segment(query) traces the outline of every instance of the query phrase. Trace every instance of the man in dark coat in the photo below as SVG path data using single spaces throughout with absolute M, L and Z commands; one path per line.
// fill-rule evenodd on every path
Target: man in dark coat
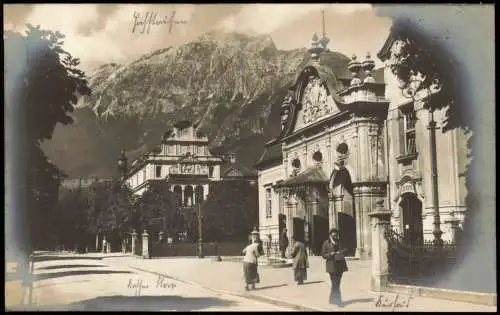
M 286 250 L 289 244 L 289 241 L 287 235 L 287 229 L 285 228 L 281 234 L 280 236 L 279 243 L 279 247 L 281 254 L 281 258 L 285 258 L 285 256 Z
M 322 248 L 322 256 L 326 261 L 326 272 L 329 273 L 332 285 L 330 293 L 330 303 L 338 306 L 342 306 L 342 302 L 340 288 L 340 284 L 343 272 L 348 270 L 345 258 L 345 249 L 340 249 L 338 230 L 334 228 L 330 230 L 330 236 L 328 240 L 324 241 Z

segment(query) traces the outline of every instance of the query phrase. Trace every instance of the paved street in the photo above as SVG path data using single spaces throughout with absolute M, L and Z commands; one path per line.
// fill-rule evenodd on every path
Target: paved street
M 289 309 L 253 300 L 217 292 L 159 276 L 108 263 L 108 259 L 103 259 L 97 255 L 59 255 L 49 257 L 49 260 L 40 261 L 35 263 L 35 272 L 36 280 L 33 285 L 32 298 L 33 306 L 27 307 L 21 305 L 23 298 L 23 292 L 20 280 L 16 279 L 14 271 L 15 267 L 11 264 L 7 265 L 6 298 L 6 308 L 13 310 L 28 309 L 51 310 L 80 310 L 157 311 L 289 311 Z
M 496 311 L 496 307 L 419 297 L 399 296 L 399 302 L 409 299 L 408 307 L 385 307 L 377 306 L 378 295 L 369 290 L 370 261 L 348 261 L 350 271 L 345 273 L 342 282 L 343 299 L 346 305 L 341 309 L 327 303 L 330 286 L 328 276 L 324 271 L 323 261 L 318 257 L 311 257 L 308 278 L 305 285 L 297 286 L 293 281 L 291 268 L 280 268 L 260 267 L 261 283 L 255 291 L 246 292 L 244 288 L 241 262 L 217 262 L 210 258 L 169 258 L 145 260 L 134 257 L 110 254 L 90 254 L 86 255 L 65 255 L 51 256 L 35 263 L 36 280 L 33 286 L 32 302 L 35 308 L 46 310 L 123 310 L 160 311 L 280 311 L 303 310 L 332 311 L 434 311 L 471 312 Z M 23 296 L 20 281 L 12 277 L 12 266 L 7 264 L 6 302 L 8 309 L 20 309 Z M 384 294 L 384 296 L 394 299 L 395 294 Z
M 261 266 L 259 270 L 261 277 L 261 283 L 257 290 L 249 293 L 244 290 L 242 270 L 242 262 L 217 262 L 210 258 L 201 259 L 193 258 L 169 258 L 145 260 L 129 257 L 122 257 L 106 260 L 113 264 L 128 266 L 162 274 L 223 292 L 229 292 L 251 298 L 271 300 L 277 304 L 290 306 L 297 305 L 303 310 L 334 311 L 421 311 L 482 312 L 496 311 L 496 307 L 454 301 L 399 295 L 398 302 L 410 298 L 408 307 L 393 308 L 376 306 L 379 295 L 370 291 L 370 278 L 371 266 L 369 261 L 348 261 L 350 271 L 345 273 L 342 280 L 342 289 L 343 299 L 346 305 L 342 308 L 327 304 L 330 285 L 328 276 L 324 271 L 323 260 L 319 257 L 310 257 L 310 263 L 311 267 L 308 272 L 308 279 L 304 286 L 297 286 L 293 281 L 292 269 L 288 268 L 273 268 Z M 383 297 L 395 298 L 396 294 L 386 293 Z

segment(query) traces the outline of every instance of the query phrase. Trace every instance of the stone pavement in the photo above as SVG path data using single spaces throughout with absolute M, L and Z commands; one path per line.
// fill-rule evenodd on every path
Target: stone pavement
M 32 305 L 28 306 L 23 305 L 23 295 L 26 303 L 27 295 L 16 276 L 12 265 L 8 266 L 6 282 L 6 310 L 64 310 L 87 311 L 91 310 L 146 311 L 291 311 L 289 309 L 253 300 L 217 292 L 155 275 L 108 263 L 101 255 L 58 255 L 56 256 L 47 256 L 35 262 L 35 278 L 32 289 Z M 105 255 L 111 259 L 123 259 L 112 255 Z
M 268 301 L 278 305 L 293 307 L 297 310 L 342 311 L 436 311 L 469 312 L 496 311 L 496 307 L 422 297 L 414 297 L 399 295 L 398 301 L 409 299 L 408 307 L 384 307 L 376 304 L 381 295 L 370 291 L 370 285 L 371 261 L 348 261 L 349 271 L 344 274 L 342 281 L 342 293 L 345 306 L 341 308 L 327 304 L 330 287 L 330 281 L 328 275 L 324 270 L 324 263 L 321 257 L 310 257 L 310 268 L 308 272 L 308 279 L 303 286 L 297 286 L 293 280 L 293 273 L 291 268 L 272 268 L 264 266 L 259 267 L 261 282 L 255 291 L 246 292 L 244 288 L 242 263 L 226 261 L 217 262 L 212 258 L 166 258 L 145 260 L 133 257 L 121 257 L 105 259 L 112 265 L 128 266 L 142 271 L 160 274 L 218 291 L 263 301 Z M 397 294 L 385 293 L 382 297 L 394 300 Z

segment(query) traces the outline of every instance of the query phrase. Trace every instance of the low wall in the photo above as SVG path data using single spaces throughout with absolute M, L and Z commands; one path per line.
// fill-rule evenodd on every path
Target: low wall
M 406 294 L 414 296 L 426 297 L 449 300 L 467 302 L 477 304 L 492 306 L 497 306 L 497 293 L 486 293 L 454 290 L 438 288 L 434 288 L 414 286 L 405 285 L 389 284 L 385 291 L 393 293 L 397 293 Z
M 173 257 L 184 256 L 182 257 L 198 256 L 199 252 L 199 247 L 198 243 L 174 243 L 172 244 L 165 243 L 161 244 L 153 244 L 152 246 L 151 253 L 152 257 Z M 204 256 L 241 256 L 243 255 L 242 251 L 248 243 L 246 242 L 222 242 L 218 243 L 203 243 L 203 252 Z

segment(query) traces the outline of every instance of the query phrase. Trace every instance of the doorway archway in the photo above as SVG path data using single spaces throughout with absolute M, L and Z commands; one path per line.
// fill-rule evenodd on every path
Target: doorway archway
M 333 206 L 333 208 L 336 214 L 337 226 L 339 233 L 340 242 L 342 246 L 347 249 L 346 256 L 354 256 L 356 251 L 357 243 L 356 220 L 356 213 L 352 181 L 349 171 L 345 167 L 341 167 L 332 174 L 331 187 Z
M 406 193 L 401 196 L 401 200 L 399 204 L 401 209 L 402 217 L 401 223 L 402 227 L 403 235 L 406 241 L 410 242 L 412 244 L 423 244 L 423 226 L 422 207 L 422 203 L 419 199 L 416 194 L 412 193 Z

